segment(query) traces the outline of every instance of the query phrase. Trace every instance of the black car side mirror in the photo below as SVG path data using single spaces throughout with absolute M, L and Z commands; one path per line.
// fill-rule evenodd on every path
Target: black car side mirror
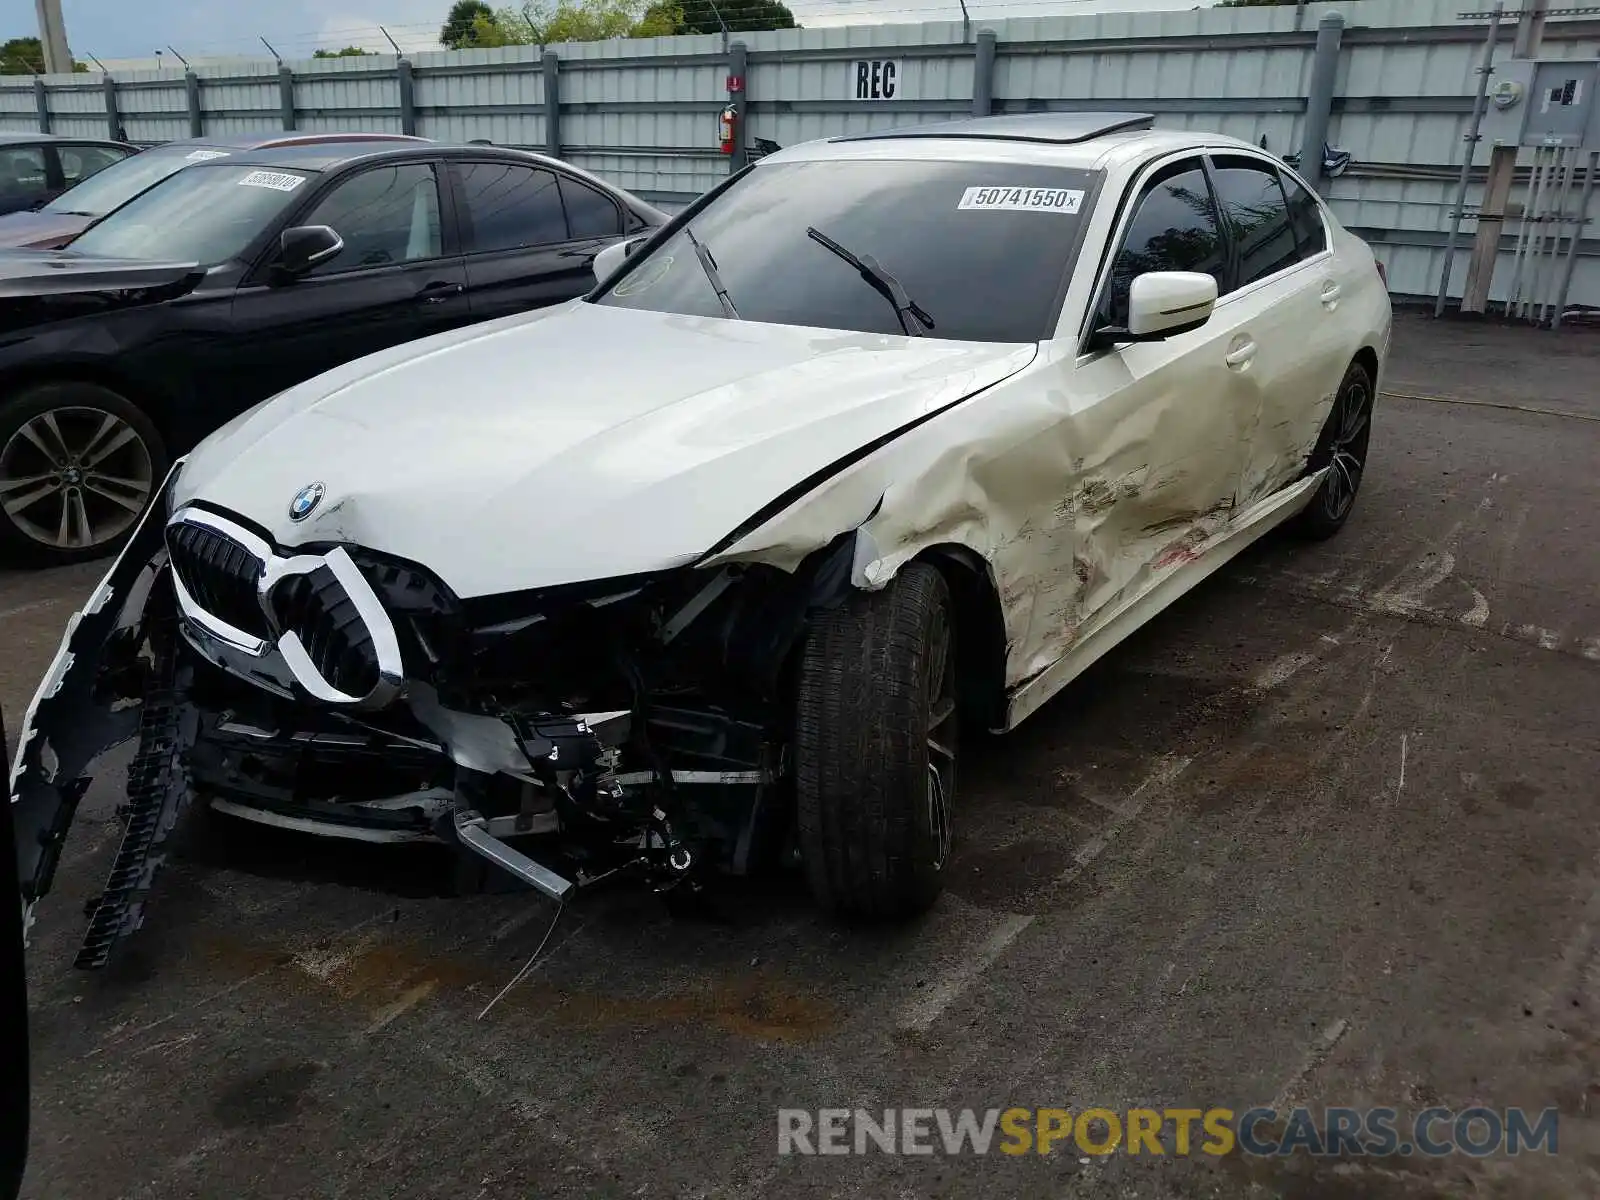
M 280 254 L 274 266 L 280 274 L 290 277 L 297 276 L 334 257 L 344 249 L 343 240 L 333 228 L 324 225 L 294 227 L 284 230 L 280 236 Z

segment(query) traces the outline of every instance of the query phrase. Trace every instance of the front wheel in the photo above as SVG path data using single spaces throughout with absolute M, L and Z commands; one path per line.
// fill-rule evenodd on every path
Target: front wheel
M 1368 459 L 1374 398 L 1373 382 L 1365 367 L 1355 362 L 1347 370 L 1308 466 L 1311 473 L 1327 468 L 1322 484 L 1298 520 L 1300 533 L 1315 539 L 1326 539 L 1337 533 L 1345 524 L 1354 505 Z
M 144 413 L 119 394 L 87 382 L 57 382 L 28 387 L 0 403 L 0 545 L 43 566 L 59 566 L 115 552 L 132 532 L 167 470 L 167 453 L 156 427 Z
M 955 627 L 949 590 L 940 572 L 930 564 L 912 563 L 883 591 L 854 594 L 837 609 L 817 615 L 808 633 L 799 664 L 794 745 L 797 822 L 802 856 L 813 894 L 823 907 L 839 916 L 873 919 L 904 919 L 930 907 L 942 889 L 951 843 L 957 743 Z

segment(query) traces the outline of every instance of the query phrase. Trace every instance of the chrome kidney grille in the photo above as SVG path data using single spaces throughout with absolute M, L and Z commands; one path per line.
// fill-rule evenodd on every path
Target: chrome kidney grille
M 169 518 L 166 534 L 176 596 L 181 613 L 190 625 L 234 650 L 260 658 L 276 649 L 298 683 L 313 697 L 326 703 L 371 708 L 384 706 L 399 693 L 402 680 L 401 656 L 394 628 L 371 586 L 342 547 L 316 554 L 281 555 L 263 539 L 229 519 L 201 509 L 184 508 Z

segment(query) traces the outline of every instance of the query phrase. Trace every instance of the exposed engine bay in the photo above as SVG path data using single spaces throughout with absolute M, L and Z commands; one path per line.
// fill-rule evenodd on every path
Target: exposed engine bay
M 759 565 L 680 570 L 464 601 L 420 567 L 346 546 L 302 546 L 282 555 L 261 534 L 234 517 L 191 505 L 170 514 L 154 508 L 77 619 L 26 717 L 13 771 L 23 900 L 29 910 L 46 892 L 93 762 L 116 744 L 138 737 L 123 810 L 127 828 L 105 892 L 94 907 L 78 965 L 97 968 L 140 922 L 168 834 L 191 801 L 261 824 L 375 842 L 439 840 L 556 900 L 603 876 L 631 872 L 655 890 L 698 889 L 716 872 L 748 873 L 781 857 L 792 834 L 793 810 L 785 789 L 787 731 L 793 718 L 786 664 L 811 612 L 836 604 L 848 592 L 852 547 L 847 538 L 811 556 L 796 573 Z

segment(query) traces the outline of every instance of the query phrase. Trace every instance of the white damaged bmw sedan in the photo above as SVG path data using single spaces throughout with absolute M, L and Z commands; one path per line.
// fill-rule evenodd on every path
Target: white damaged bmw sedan
M 434 839 L 555 899 L 621 869 L 664 891 L 798 860 L 820 904 L 841 916 L 905 918 L 935 901 L 959 828 L 958 727 L 1010 730 L 1141 624 L 1277 525 L 1326 538 L 1347 522 L 1365 471 L 1373 406 L 1390 338 L 1391 304 L 1374 256 L 1282 162 L 1234 138 L 1153 130 L 1146 114 L 1056 113 L 924 125 L 812 142 L 763 157 L 645 239 L 601 252 L 595 289 L 581 300 L 440 335 L 356 361 L 287 391 L 223 428 L 176 467 L 157 505 L 77 618 L 21 729 L 12 783 L 25 905 L 46 892 L 76 802 L 99 755 L 135 737 L 122 848 L 79 959 L 93 967 L 138 923 L 168 829 L 190 798 L 252 822 L 371 841 Z

